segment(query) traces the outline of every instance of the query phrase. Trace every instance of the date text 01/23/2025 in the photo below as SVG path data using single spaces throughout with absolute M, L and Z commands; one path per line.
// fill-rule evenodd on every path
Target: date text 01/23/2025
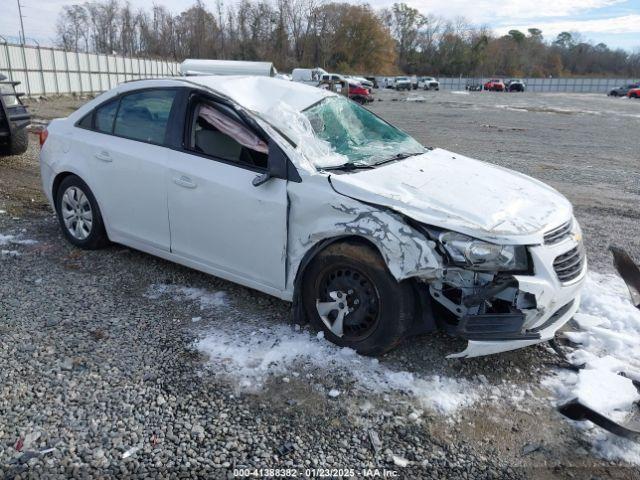
M 233 469 L 233 477 L 244 478 L 248 477 L 265 478 L 346 478 L 397 478 L 399 474 L 396 470 L 372 468 L 361 469 L 341 468 L 308 468 L 301 470 L 293 468 L 247 468 L 243 469 Z

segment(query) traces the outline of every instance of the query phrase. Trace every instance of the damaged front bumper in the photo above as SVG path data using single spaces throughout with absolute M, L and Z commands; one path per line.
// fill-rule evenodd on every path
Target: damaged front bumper
M 579 228 L 576 224 L 575 230 L 563 240 L 551 245 L 541 245 L 528 247 L 532 266 L 532 273 L 527 275 L 513 275 L 498 282 L 494 280 L 480 289 L 467 288 L 463 294 L 459 305 L 462 309 L 455 324 L 446 328 L 450 333 L 468 340 L 467 348 L 461 352 L 449 355 L 448 358 L 466 358 L 486 355 L 513 350 L 550 340 L 556 333 L 578 310 L 580 302 L 580 292 L 586 278 L 587 264 Z M 442 303 L 442 295 L 431 286 L 430 290 L 433 297 Z M 454 304 L 446 307 L 454 313 L 460 309 Z M 495 308 L 496 302 L 503 302 L 500 309 Z M 493 309 L 487 309 L 485 305 L 491 305 Z M 478 275 L 473 277 L 477 282 Z

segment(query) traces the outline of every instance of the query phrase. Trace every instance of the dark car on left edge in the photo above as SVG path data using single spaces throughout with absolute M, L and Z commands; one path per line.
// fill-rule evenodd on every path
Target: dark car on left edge
M 17 155 L 26 152 L 28 145 L 28 134 L 27 127 L 30 123 L 31 117 L 20 98 L 23 94 L 16 92 L 15 88 L 20 82 L 12 81 L 8 80 L 6 76 L 0 74 L 0 156 Z

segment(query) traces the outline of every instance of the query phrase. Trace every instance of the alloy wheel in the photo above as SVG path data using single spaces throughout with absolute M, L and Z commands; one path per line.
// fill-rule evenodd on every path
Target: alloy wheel
M 317 312 L 325 326 L 336 336 L 351 341 L 359 341 L 369 336 L 375 329 L 379 321 L 380 307 L 380 299 L 377 289 L 371 280 L 361 272 L 354 268 L 346 267 L 334 267 L 324 272 L 318 284 L 318 294 L 316 302 Z
M 78 186 L 71 186 L 65 190 L 61 200 L 61 214 L 65 225 L 69 233 L 77 240 L 85 240 L 91 233 L 93 222 L 93 214 L 90 201 L 85 193 Z

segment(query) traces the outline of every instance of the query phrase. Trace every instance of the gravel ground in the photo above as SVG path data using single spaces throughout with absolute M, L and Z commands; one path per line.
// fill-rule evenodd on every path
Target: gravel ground
M 444 359 L 444 354 L 461 349 L 462 343 L 439 334 L 412 339 L 377 363 L 344 363 L 339 351 L 289 325 L 287 304 L 259 293 L 117 245 L 95 252 L 78 251 L 65 242 L 40 190 L 35 136 L 32 144 L 27 154 L 0 161 L 0 234 L 15 236 L 0 259 L 0 469 L 8 478 L 118 477 L 231 478 L 234 468 L 295 468 L 301 476 L 306 468 L 354 468 L 362 479 L 364 467 L 395 471 L 398 478 L 639 478 L 636 467 L 598 458 L 581 432 L 555 412 L 539 380 L 558 367 L 558 359 L 542 345 L 497 356 L 463 361 Z M 606 245 L 616 242 L 640 258 L 637 221 L 640 190 L 637 140 L 627 133 L 640 122 L 640 103 L 592 95 L 411 93 L 409 97 L 422 96 L 425 102 L 406 102 L 407 94 L 378 92 L 379 101 L 370 107 L 424 142 L 520 170 L 552 184 L 573 201 L 585 233 L 592 269 L 611 271 Z M 207 334 L 241 352 L 246 331 L 247 356 L 279 330 L 310 339 L 303 344 L 327 358 L 263 371 L 260 388 L 243 389 L 237 360 L 209 359 L 193 343 Z M 366 388 L 380 373 L 399 372 L 411 380 L 428 378 L 421 391 Z M 31 105 L 38 118 L 52 118 L 80 105 L 83 99 L 63 98 Z M 458 406 L 444 411 L 424 403 L 439 389 L 450 388 L 436 379 L 452 379 Z

